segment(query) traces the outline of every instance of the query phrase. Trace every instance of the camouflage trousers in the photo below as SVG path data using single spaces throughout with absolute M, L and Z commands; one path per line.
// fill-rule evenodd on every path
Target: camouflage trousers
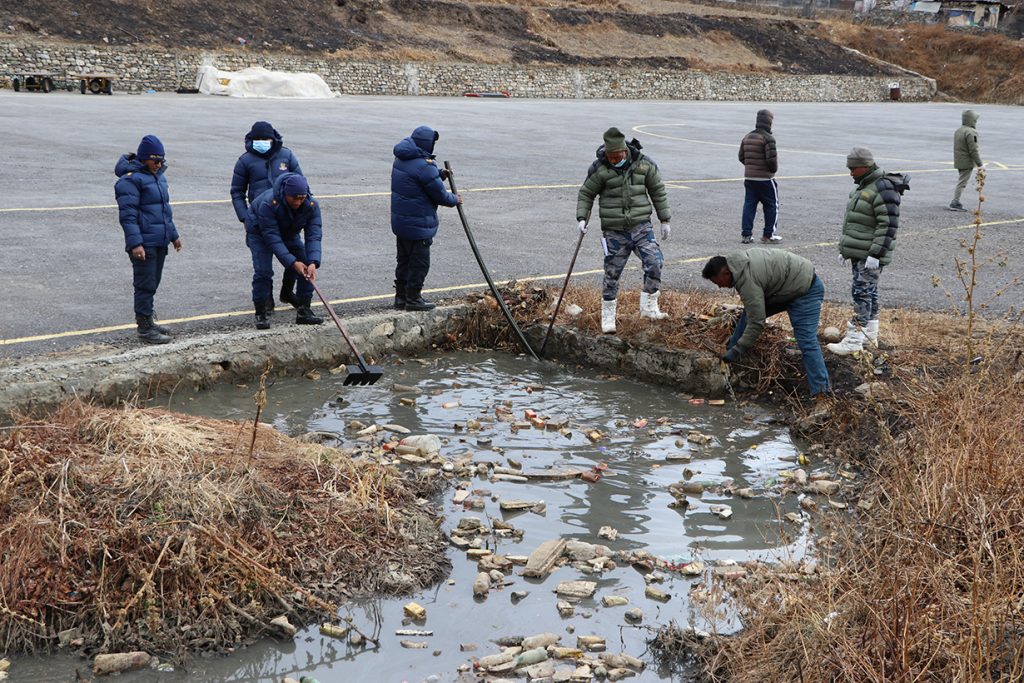
M 635 253 L 641 260 L 644 277 L 643 291 L 649 293 L 658 292 L 661 287 L 661 273 L 664 261 L 662 253 L 655 237 L 651 222 L 647 222 L 633 228 L 630 232 L 608 231 L 603 233 L 602 242 L 605 254 L 604 263 L 603 298 L 607 301 L 616 299 L 621 274 L 631 253 Z
M 853 303 L 853 322 L 856 326 L 865 327 L 869 321 L 878 319 L 878 282 L 883 266 L 873 271 L 865 268 L 865 260 L 852 260 L 852 286 L 851 290 Z

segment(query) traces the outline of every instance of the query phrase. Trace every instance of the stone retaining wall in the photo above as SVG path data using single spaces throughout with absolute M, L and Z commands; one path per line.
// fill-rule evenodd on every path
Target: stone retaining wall
M 180 87 L 193 88 L 199 65 L 211 64 L 228 71 L 258 65 L 274 70 L 316 72 L 338 93 L 356 95 L 405 95 L 460 96 L 467 92 L 508 91 L 513 97 L 584 99 L 604 98 L 758 101 L 880 101 L 889 99 L 889 83 L 899 81 L 904 101 L 928 101 L 935 93 L 935 81 L 910 73 L 872 77 L 815 75 L 711 73 L 662 69 L 627 69 L 588 67 L 376 62 L 355 62 L 323 56 L 278 54 L 239 49 L 227 51 L 169 50 L 49 43 L 0 42 L 0 74 L 6 76 L 20 71 L 35 70 L 68 73 L 95 71 L 117 74 L 116 91 L 172 91 Z

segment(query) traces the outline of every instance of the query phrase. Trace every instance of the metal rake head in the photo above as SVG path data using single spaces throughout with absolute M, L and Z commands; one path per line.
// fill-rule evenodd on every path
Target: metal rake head
M 358 365 L 347 365 L 347 375 L 342 384 L 346 386 L 351 385 L 359 386 L 375 384 L 384 374 L 382 367 L 371 365 L 362 367 Z

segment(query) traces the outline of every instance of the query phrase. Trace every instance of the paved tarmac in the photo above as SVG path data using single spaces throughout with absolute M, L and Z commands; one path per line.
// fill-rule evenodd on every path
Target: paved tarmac
M 169 256 L 156 302 L 159 316 L 184 334 L 217 327 L 250 324 L 251 260 L 228 197 L 231 171 L 253 120 L 270 119 L 299 158 L 324 209 L 324 261 L 318 282 L 343 315 L 390 304 L 395 242 L 389 228 L 389 179 L 393 145 L 417 125 L 427 123 L 439 129 L 438 160 L 451 160 L 473 232 L 495 279 L 546 277 L 555 283 L 566 270 L 575 241 L 575 196 L 604 130 L 612 124 L 639 138 L 668 181 L 673 213 L 671 240 L 665 243 L 665 288 L 706 287 L 699 274 L 704 259 L 741 248 L 742 167 L 735 158 L 738 142 L 752 127 L 758 103 L 516 100 L 440 98 L 344 97 L 329 101 L 248 100 L 172 94 L 109 97 L 0 91 L 0 125 L 8 132 L 0 178 L 0 356 L 14 357 L 97 343 L 134 344 L 131 272 L 113 199 L 114 163 L 147 132 L 164 140 L 169 162 L 167 177 L 184 251 Z M 849 301 L 849 269 L 837 264 L 835 244 L 851 184 L 844 155 L 853 145 L 869 146 L 884 169 L 911 172 L 911 191 L 904 197 L 895 260 L 881 278 L 881 303 L 941 309 L 951 306 L 943 287 L 932 286 L 934 275 L 959 298 L 954 261 L 970 232 L 971 214 L 946 211 L 956 176 L 951 163 L 951 141 L 965 104 L 772 104 L 779 147 L 782 246 L 814 260 L 831 300 Z M 1024 270 L 1019 236 L 1024 228 L 1024 140 L 1019 107 L 977 105 L 982 156 L 991 163 L 985 204 L 982 257 L 1008 252 L 1008 266 L 983 268 L 979 281 L 982 300 Z M 483 282 L 454 209 L 444 209 L 426 287 L 443 290 L 433 296 L 454 296 Z M 587 235 L 577 266 L 578 282 L 600 283 L 600 232 Z M 1023 303 L 1024 293 L 1015 287 L 994 302 L 997 312 Z M 624 275 L 624 288 L 639 288 L 641 275 L 635 270 Z M 275 324 L 290 323 L 291 315 L 278 314 Z

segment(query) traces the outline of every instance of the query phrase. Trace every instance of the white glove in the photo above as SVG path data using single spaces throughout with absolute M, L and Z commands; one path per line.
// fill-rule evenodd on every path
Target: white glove
M 839 253 L 838 256 L 838 261 L 840 265 L 845 265 L 846 263 L 846 258 L 841 254 L 843 253 Z
M 585 234 L 587 231 L 587 224 L 585 220 L 580 220 L 578 223 L 578 229 L 581 233 Z
M 878 270 L 880 266 L 879 260 L 876 257 L 868 256 L 865 261 L 864 268 L 866 270 Z
M 671 234 L 671 228 L 670 223 L 666 222 L 661 222 L 661 236 L 663 241 L 669 241 Z

